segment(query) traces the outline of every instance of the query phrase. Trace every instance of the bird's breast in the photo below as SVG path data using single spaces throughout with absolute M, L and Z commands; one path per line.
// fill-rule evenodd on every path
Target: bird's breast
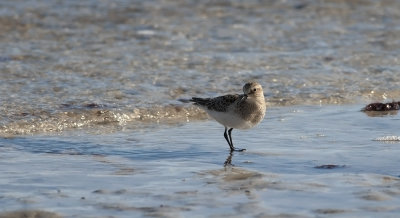
M 265 115 L 266 110 L 265 103 L 260 104 L 259 102 L 253 101 L 246 101 L 238 106 L 236 111 L 235 112 L 245 121 L 250 123 L 248 124 L 253 126 L 257 124 L 262 121 Z

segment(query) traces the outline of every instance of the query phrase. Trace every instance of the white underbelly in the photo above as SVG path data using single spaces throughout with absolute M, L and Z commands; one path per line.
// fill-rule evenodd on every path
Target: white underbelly
M 239 129 L 247 129 L 251 128 L 256 125 L 255 124 L 249 121 L 246 121 L 240 118 L 237 114 L 233 113 L 220 112 L 212 111 L 208 111 L 208 114 L 218 122 L 223 125 L 230 128 Z

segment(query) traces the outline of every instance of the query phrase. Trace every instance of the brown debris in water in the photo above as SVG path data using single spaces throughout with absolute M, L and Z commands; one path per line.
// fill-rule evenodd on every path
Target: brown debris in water
M 365 112 L 368 111 L 384 111 L 399 110 L 400 108 L 400 102 L 396 102 L 394 101 L 390 103 L 373 103 L 369 104 L 364 108 L 361 110 Z
M 316 166 L 313 168 L 320 169 L 329 169 L 342 168 L 346 167 L 345 165 L 341 165 L 329 164 L 325 164 L 327 165 L 322 165 Z
M 43 211 L 39 210 L 19 210 L 21 211 L 16 211 L 0 213 L 0 218 L 61 218 L 62 216 L 52 212 Z
M 88 103 L 83 105 L 85 106 L 83 107 L 90 108 L 101 108 L 105 106 L 103 105 L 102 105 L 95 103 Z
M 350 212 L 350 211 L 342 209 L 331 209 L 327 208 L 329 209 L 318 209 L 314 210 L 315 213 L 322 214 L 339 214 L 343 213 Z

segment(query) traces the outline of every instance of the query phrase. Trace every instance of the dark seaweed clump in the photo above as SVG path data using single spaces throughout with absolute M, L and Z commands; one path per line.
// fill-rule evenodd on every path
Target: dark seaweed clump
M 346 165 L 342 165 L 330 164 L 325 164 L 327 165 L 322 165 L 316 166 L 313 168 L 320 169 L 331 169 L 342 168 L 346 167 Z
M 364 111 L 386 111 L 399 110 L 400 108 L 400 102 L 394 102 L 394 101 L 390 103 L 372 103 L 367 105 L 363 110 Z

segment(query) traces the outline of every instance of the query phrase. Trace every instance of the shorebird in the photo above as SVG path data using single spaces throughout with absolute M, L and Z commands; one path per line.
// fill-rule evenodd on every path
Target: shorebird
M 233 129 L 248 129 L 254 127 L 263 120 L 266 110 L 266 106 L 262 86 L 256 82 L 248 82 L 243 87 L 243 94 L 226 95 L 213 98 L 203 98 L 193 97 L 188 101 L 194 102 L 194 104 L 205 110 L 210 116 L 225 127 L 224 136 L 230 148 L 231 152 L 236 151 L 243 151 L 247 149 L 239 149 L 234 147 L 231 134 Z

